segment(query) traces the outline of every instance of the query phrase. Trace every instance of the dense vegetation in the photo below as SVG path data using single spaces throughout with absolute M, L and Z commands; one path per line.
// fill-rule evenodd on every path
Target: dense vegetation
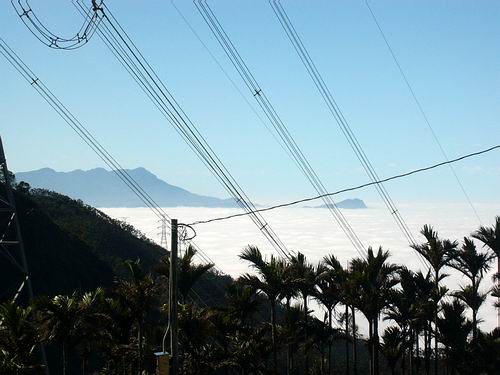
M 391 262 L 389 251 L 369 248 L 367 258 L 353 258 L 344 269 L 333 254 L 326 255 L 318 264 L 311 264 L 301 252 L 289 259 L 264 258 L 258 248 L 250 246 L 240 252 L 240 260 L 248 263 L 251 271 L 234 280 L 211 271 L 212 265 L 194 263 L 195 249 L 188 247 L 179 260 L 179 329 L 181 374 L 324 374 L 341 373 L 364 374 L 434 374 L 436 370 L 440 374 L 497 374 L 500 367 L 500 331 L 482 332 L 479 326 L 478 312 L 488 293 L 499 296 L 499 288 L 483 291 L 481 281 L 500 252 L 500 217 L 492 227 L 481 227 L 469 237 L 460 242 L 441 238 L 431 226 L 423 226 L 423 242 L 414 247 L 431 265 L 430 269 L 416 272 Z M 63 234 L 75 241 L 110 269 L 115 280 L 104 288 L 91 288 L 39 297 L 29 306 L 6 301 L 0 308 L 0 373 L 14 374 L 40 371 L 40 354 L 33 346 L 43 342 L 52 356 L 51 367 L 52 373 L 154 374 L 154 352 L 162 349 L 162 338 L 167 326 L 167 283 L 169 254 L 138 260 L 123 261 L 130 250 L 106 248 L 106 243 L 97 244 L 101 236 L 108 242 L 109 235 L 104 228 L 96 238 L 91 236 L 99 224 L 90 224 L 96 218 L 105 221 L 123 237 L 132 236 L 146 249 L 153 245 L 134 230 L 81 203 L 56 194 L 25 190 L 17 196 L 22 204 L 44 207 Z M 470 281 L 455 292 L 441 285 L 450 268 L 458 270 Z M 370 329 L 366 340 L 357 332 L 356 311 L 368 321 Z M 310 308 L 313 299 L 327 312 L 322 320 L 315 317 Z M 380 334 L 379 323 L 381 319 L 392 324 Z M 209 296 L 219 296 L 209 304 L 205 304 Z M 22 229 L 30 237 L 29 226 Z M 82 226 L 77 219 L 81 214 Z
M 150 273 L 166 251 L 148 239 L 132 226 L 122 221 L 113 219 L 97 209 L 63 195 L 42 189 L 31 189 L 26 183 L 20 183 L 15 195 L 30 271 L 33 281 L 35 295 L 45 295 L 70 294 L 77 289 L 81 293 L 94 290 L 98 287 L 112 287 L 115 276 L 124 276 L 129 272 L 125 262 L 130 259 L 135 260 L 139 259 L 145 271 Z M 0 295 L 0 302 L 5 301 L 20 284 L 22 277 L 8 262 L 0 262 L 0 281 L 4 291 Z M 210 273 L 205 275 L 197 290 L 200 295 L 214 299 L 214 303 L 220 303 L 224 293 L 212 293 L 213 285 L 221 283 L 222 288 L 227 282 L 226 277 Z

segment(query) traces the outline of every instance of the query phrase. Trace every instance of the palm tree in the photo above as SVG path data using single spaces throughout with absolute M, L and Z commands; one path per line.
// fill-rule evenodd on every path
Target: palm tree
M 500 285 L 496 285 L 496 286 L 492 288 L 491 293 L 491 294 L 493 297 L 497 297 L 497 301 L 494 306 L 500 309 Z
M 190 244 L 183 255 L 178 260 L 177 279 L 178 277 L 178 288 L 182 303 L 185 303 L 189 294 L 195 285 L 204 274 L 214 267 L 214 263 L 200 264 L 194 264 L 193 259 L 197 252 L 197 250 Z M 154 269 L 159 273 L 168 277 L 170 273 L 170 258 L 168 256 L 162 258 L 159 265 Z
M 316 318 L 310 319 L 309 326 L 308 328 L 312 346 L 315 346 L 320 354 L 320 357 L 314 361 L 313 367 L 314 369 L 313 371 L 316 375 L 318 372 L 322 375 L 324 375 L 325 371 L 325 359 L 326 355 L 325 350 L 325 343 L 331 340 L 333 336 L 334 331 L 327 325 L 327 317 L 326 319 L 327 314 L 326 313 L 324 322 Z
M 438 374 L 438 342 L 437 333 L 438 307 L 441 291 L 439 287 L 440 277 L 440 272 L 442 268 L 451 264 L 453 260 L 455 250 L 458 245 L 458 241 L 451 241 L 447 239 L 440 239 L 437 232 L 429 225 L 424 225 L 424 226 L 420 233 L 425 237 L 426 242 L 419 244 L 414 244 L 410 246 L 423 256 L 429 263 L 433 269 L 434 273 L 435 289 L 435 295 L 434 322 L 436 330 L 435 337 L 435 355 L 434 370 L 436 375 Z
M 340 294 L 337 288 L 335 283 L 331 281 L 328 275 L 329 272 L 321 274 L 316 284 L 318 289 L 315 293 L 314 298 L 320 302 L 325 308 L 327 312 L 327 317 L 326 319 L 330 336 L 327 341 L 328 343 L 328 374 L 331 374 L 332 367 L 331 360 L 332 336 L 333 331 L 332 328 L 332 312 L 334 308 L 340 300 Z
M 500 274 L 500 216 L 495 216 L 495 224 L 491 227 L 486 227 L 482 226 L 476 231 L 471 236 L 480 241 L 486 246 L 490 248 L 495 254 L 497 258 L 497 273 Z M 500 324 L 500 308 L 498 308 L 498 317 L 497 315 L 499 326 Z M 498 297 L 497 305 L 500 305 L 500 297 Z M 497 285 L 500 285 L 500 279 L 497 280 Z
M 286 318 L 283 323 L 281 329 L 283 339 L 286 340 L 288 348 L 287 363 L 288 361 L 287 370 L 288 375 L 295 373 L 295 353 L 300 344 L 304 342 L 304 334 L 305 328 L 303 320 L 304 313 L 303 306 L 299 304 L 295 304 L 290 306 L 287 310 Z
M 40 342 L 33 320 L 33 311 L 32 307 L 28 307 L 24 308 L 19 306 L 14 302 L 6 302 L 0 306 L 0 373 L 11 374 L 26 373 L 33 369 L 39 369 L 40 365 L 35 357 L 33 351 L 33 347 Z
M 337 303 L 341 301 L 347 305 L 348 307 L 353 305 L 349 302 L 348 294 L 352 289 L 347 285 L 348 273 L 341 265 L 337 258 L 333 254 L 323 257 L 323 267 L 325 271 L 319 275 L 317 284 L 320 291 L 323 296 L 318 298 L 324 305 L 327 309 L 328 315 L 328 323 L 331 333 L 333 328 L 333 322 L 332 315 L 333 309 Z M 333 366 L 331 358 L 332 354 L 332 339 L 330 337 L 328 349 L 328 373 L 331 374 Z M 349 360 L 348 345 L 348 332 L 346 332 L 346 364 Z M 356 347 L 356 342 L 355 335 L 353 335 L 354 341 L 354 350 Z M 355 362 L 354 366 L 357 367 Z
M 414 326 L 416 305 L 415 305 L 417 294 L 414 272 L 402 266 L 398 273 L 401 289 L 393 291 L 390 296 L 390 303 L 386 311 L 386 315 L 383 320 L 393 320 L 399 327 L 401 333 L 406 337 L 410 356 L 410 371 L 413 371 L 413 344 L 415 333 Z M 401 362 L 402 372 L 405 373 L 406 346 L 401 347 Z
M 132 328 L 136 322 L 136 318 L 132 315 L 132 311 L 128 307 L 128 302 L 123 298 L 116 298 L 108 297 L 100 301 L 99 310 L 107 317 L 105 321 L 106 326 L 102 344 L 99 346 L 106 358 L 106 367 L 110 373 L 122 373 L 126 372 L 125 368 L 126 364 L 125 358 L 128 358 L 129 363 L 132 357 L 137 355 L 137 350 L 130 345 Z
M 127 261 L 126 264 L 129 268 L 130 280 L 120 279 L 117 284 L 116 292 L 123 301 L 125 306 L 130 310 L 130 314 L 137 327 L 137 348 L 138 358 L 137 362 L 138 368 L 138 372 L 142 374 L 143 342 L 143 332 L 145 316 L 152 308 L 156 300 L 156 291 L 155 284 L 151 276 L 145 273 L 141 265 L 139 260 L 135 261 Z
M 415 351 L 417 355 L 416 360 L 416 372 L 419 373 L 420 366 L 419 347 L 419 337 L 421 332 L 423 332 L 424 338 L 424 350 L 423 348 L 426 374 L 430 373 L 430 323 L 433 319 L 434 303 L 435 298 L 433 297 L 434 285 L 431 275 L 431 271 L 430 268 L 426 274 L 424 274 L 420 271 L 415 273 L 413 279 L 415 284 L 416 296 L 414 303 L 414 318 L 412 324 L 415 331 Z
M 255 289 L 240 282 L 231 282 L 226 288 L 226 298 L 227 304 L 223 307 L 219 307 L 216 314 L 212 314 L 211 321 L 215 328 L 214 336 L 222 348 L 222 358 L 226 359 L 230 357 L 230 338 L 238 332 L 247 331 L 251 330 L 249 323 L 250 319 L 259 311 L 262 301 Z M 229 363 L 224 362 L 226 365 L 224 370 L 227 375 L 229 369 Z
M 262 302 L 257 297 L 255 289 L 240 282 L 233 282 L 228 285 L 226 289 L 227 308 L 225 310 L 231 322 L 237 322 L 237 325 L 242 325 L 253 315 L 257 312 Z
M 74 345 L 81 331 L 80 326 L 81 322 L 80 315 L 79 295 L 75 292 L 71 296 L 64 295 L 60 295 L 50 298 L 44 296 L 37 301 L 37 306 L 40 311 L 39 322 L 43 339 L 49 341 L 59 341 L 62 346 L 62 374 L 66 375 L 70 350 Z
M 180 373 L 185 374 L 198 374 L 207 373 L 209 366 L 210 353 L 215 351 L 211 346 L 209 341 L 214 335 L 214 326 L 211 322 L 210 315 L 214 313 L 208 309 L 201 308 L 191 304 L 182 304 L 179 310 L 179 333 L 180 343 L 183 349 L 183 353 Z
M 452 303 L 443 303 L 442 307 L 443 317 L 438 320 L 438 329 L 440 341 L 442 342 L 445 347 L 449 364 L 451 368 L 451 374 L 454 375 L 457 370 L 461 373 L 460 368 L 466 359 L 467 349 L 467 338 L 472 329 L 472 324 L 465 316 L 465 305 L 458 300 L 455 299 Z
M 270 261 L 266 261 L 257 247 L 253 246 L 247 246 L 239 256 L 242 259 L 250 262 L 252 267 L 258 272 L 259 276 L 249 274 L 245 274 L 239 278 L 241 282 L 252 287 L 257 290 L 265 294 L 270 303 L 271 311 L 272 344 L 273 348 L 273 364 L 274 374 L 278 374 L 276 330 L 276 305 L 277 299 L 283 288 L 283 279 L 284 269 L 280 264 L 277 258 L 271 256 Z
M 380 246 L 376 255 L 374 255 L 373 249 L 369 246 L 366 259 L 357 258 L 352 260 L 350 264 L 350 271 L 352 274 L 352 279 L 357 289 L 359 297 L 356 307 L 364 314 L 369 323 L 370 348 L 371 356 L 370 355 L 371 368 L 374 375 L 379 375 L 379 366 L 378 353 L 379 349 L 378 322 L 381 311 L 388 306 L 391 292 L 393 287 L 399 283 L 396 273 L 399 267 L 393 264 L 387 262 L 390 255 L 388 251 L 384 251 Z
M 466 285 L 468 286 L 463 286 L 457 291 L 453 293 L 453 296 L 461 301 L 467 305 L 472 311 L 472 325 L 473 339 L 475 340 L 477 336 L 477 323 L 478 325 L 477 313 L 479 309 L 486 299 L 488 293 L 480 293 L 477 288 L 471 285 Z
M 103 288 L 99 288 L 94 291 L 85 293 L 79 302 L 80 306 L 80 320 L 81 320 L 79 336 L 76 345 L 80 352 L 82 363 L 82 374 L 87 375 L 87 365 L 90 352 L 97 347 L 100 348 L 109 344 L 111 338 L 111 334 L 109 328 L 113 322 L 111 318 L 103 310 L 103 305 L 105 298 Z
M 302 296 L 304 308 L 304 355 L 305 373 L 306 375 L 310 373 L 309 353 L 308 330 L 308 316 L 309 312 L 308 307 L 308 299 L 310 296 L 315 294 L 315 287 L 318 275 L 321 274 L 322 270 L 317 269 L 308 262 L 302 253 L 299 252 L 291 258 L 290 263 L 291 271 L 296 282 L 297 288 Z
M 266 329 L 262 327 L 258 327 L 247 331 L 239 331 L 229 337 L 232 349 L 230 357 L 225 359 L 223 365 L 228 365 L 232 367 L 235 367 L 240 370 L 241 375 L 268 374 L 268 370 L 265 365 L 265 361 L 268 358 L 271 347 L 267 336 L 266 335 Z
M 282 289 L 278 297 L 279 301 L 285 300 L 286 314 L 286 325 L 289 329 L 293 325 L 294 317 L 292 317 L 291 308 L 291 300 L 297 296 L 298 292 L 298 286 L 294 274 L 293 268 L 288 260 L 280 259 L 280 265 L 283 269 L 283 284 Z M 294 373 L 294 339 L 296 339 L 297 335 L 288 335 L 287 340 L 287 374 L 290 375 Z
M 456 251 L 451 266 L 459 271 L 470 279 L 471 283 L 470 287 L 462 287 L 461 291 L 454 295 L 464 302 L 472 309 L 473 321 L 473 338 L 477 338 L 477 313 L 486 296 L 479 293 L 479 285 L 485 272 L 489 270 L 491 261 L 493 260 L 493 255 L 487 252 L 478 252 L 472 239 L 464 237 L 464 242 L 461 248 Z
M 394 375 L 397 363 L 402 356 L 404 350 L 405 344 L 405 334 L 397 327 L 388 327 L 384 332 L 382 339 L 382 344 L 381 346 L 382 352 L 391 370 L 391 374 Z
M 470 371 L 469 373 L 478 373 L 488 375 L 494 375 L 498 374 L 498 370 L 500 367 L 500 355 L 497 354 L 500 352 L 500 329 L 496 329 L 489 333 L 478 332 L 478 337 L 475 344 L 475 347 L 472 354 L 473 358 L 472 359 L 474 372 Z

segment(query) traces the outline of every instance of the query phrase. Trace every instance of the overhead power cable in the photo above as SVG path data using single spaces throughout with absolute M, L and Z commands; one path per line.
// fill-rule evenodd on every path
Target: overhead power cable
M 248 66 L 240 54 L 236 47 L 206 0 L 194 0 L 194 4 L 210 29 L 241 78 L 251 94 L 255 99 L 279 138 L 280 143 L 286 150 L 301 172 L 312 186 L 316 192 L 322 196 L 326 207 L 352 244 L 355 249 L 362 257 L 366 257 L 366 250 L 358 236 L 332 198 L 326 194 L 327 190 L 325 186 L 294 138 Z
M 11 3 L 19 17 L 33 35 L 41 42 L 50 48 L 68 50 L 76 49 L 85 45 L 92 37 L 96 29 L 99 18 L 96 12 L 98 8 L 97 4 L 93 1 L 94 8 L 89 10 L 85 21 L 77 33 L 73 37 L 67 38 L 59 36 L 49 30 L 38 17 L 36 13 L 30 5 L 28 0 L 11 0 Z
M 358 190 L 378 184 L 404 178 L 416 174 L 424 172 L 441 167 L 442 166 L 452 164 L 463 160 L 485 154 L 495 150 L 500 150 L 500 145 L 497 145 L 475 152 L 463 155 L 454 159 L 448 160 L 400 174 L 395 175 L 383 179 L 362 184 L 327 193 L 327 195 L 333 196 L 344 193 Z M 265 212 L 296 205 L 302 203 L 309 202 L 323 198 L 319 195 L 287 202 L 263 208 L 256 210 L 259 212 Z M 188 224 L 192 226 L 214 222 L 227 220 L 240 217 L 247 215 L 246 213 L 239 213 L 237 214 L 223 216 L 205 220 L 196 221 Z
M 386 36 L 375 14 L 370 5 L 368 0 L 365 0 L 365 4 L 368 9 L 375 24 L 402 78 L 417 108 L 434 139 L 444 158 L 448 161 L 448 156 L 435 131 L 430 122 L 429 118 L 415 92 L 410 82 Z M 461 180 L 452 165 L 453 164 L 449 164 L 450 169 L 459 187 L 477 219 L 480 225 L 482 225 L 481 219 Z
M 99 12 L 102 19 L 97 28 L 97 32 L 107 46 L 165 118 L 171 123 L 174 128 L 240 207 L 249 214 L 250 218 L 263 234 L 276 251 L 282 256 L 289 258 L 292 254 L 263 217 L 255 212 L 255 206 L 229 171 L 185 112 L 149 63 L 105 4 L 101 4 Z M 77 2 L 84 15 L 88 13 L 88 9 L 82 3 Z
M 268 131 L 273 137 L 280 145 L 284 151 L 288 153 L 288 151 L 277 136 L 258 112 L 257 110 L 251 103 L 247 97 L 229 74 L 221 63 L 209 48 L 199 35 L 186 17 L 177 5 L 176 5 L 174 0 L 170 0 L 172 5 L 183 21 L 194 36 L 199 42 L 217 66 L 249 108 L 259 121 L 261 123 L 265 126 Z
M 370 179 L 375 182 L 380 180 L 376 171 L 340 108 L 336 102 L 330 89 L 324 80 L 293 24 L 279 0 L 268 0 L 283 29 L 319 92 L 327 107 L 330 113 L 340 128 L 344 136 Z M 389 193 L 382 183 L 375 183 L 374 186 L 397 225 L 409 244 L 414 245 L 417 243 L 400 211 L 399 211 Z M 422 264 L 425 265 L 425 260 L 420 253 L 416 252 L 417 256 Z
M 4 40 L 0 38 L 0 53 L 16 70 L 38 93 L 92 150 L 120 179 L 159 219 L 168 223 L 167 219 L 171 219 L 170 217 L 128 172 L 75 116 L 69 110 L 33 72 L 12 49 L 8 46 Z M 215 264 L 206 253 L 193 242 L 190 243 L 197 249 L 197 253 L 204 262 Z M 218 271 L 222 272 L 219 268 Z

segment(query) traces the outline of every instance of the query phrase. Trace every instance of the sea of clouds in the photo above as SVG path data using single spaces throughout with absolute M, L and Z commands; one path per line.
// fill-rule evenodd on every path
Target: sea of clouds
M 300 251 L 305 254 L 310 262 L 316 263 L 326 254 L 334 254 L 345 266 L 352 257 L 359 256 L 327 209 L 292 207 L 263 213 L 265 218 L 289 249 L 293 251 Z M 271 246 L 248 217 L 241 217 L 233 219 L 195 226 L 197 234 L 194 242 L 226 273 L 236 277 L 241 273 L 251 271 L 247 263 L 238 259 L 238 255 L 244 247 L 250 244 L 258 246 L 265 255 L 270 256 L 273 252 Z M 371 206 L 367 209 L 349 210 L 341 210 L 365 246 L 377 248 L 381 245 L 391 253 L 391 262 L 403 264 L 412 269 L 425 269 L 423 263 L 416 254 L 408 245 L 392 217 L 384 206 Z M 437 203 L 435 204 L 399 204 L 399 209 L 413 234 L 419 241 L 423 240 L 419 232 L 424 224 L 431 224 L 438 232 L 440 237 L 455 240 L 461 240 L 479 227 L 479 223 L 470 206 L 463 204 Z M 101 208 L 105 213 L 114 218 L 127 221 L 153 240 L 159 242 L 160 225 L 156 216 L 148 208 Z M 169 207 L 164 209 L 169 215 L 183 223 L 187 223 L 242 212 L 238 209 L 218 208 Z M 483 321 L 480 328 L 489 331 L 497 326 L 496 312 L 493 306 L 494 299 L 490 297 L 480 311 L 479 316 Z M 493 225 L 495 215 L 500 215 L 500 204 L 475 204 L 483 225 Z M 445 279 L 446 285 L 452 290 L 469 282 L 452 268 L 443 271 L 451 276 Z M 484 278 L 482 288 L 484 292 L 493 285 L 492 278 L 497 263 L 492 263 L 492 269 Z M 364 320 L 357 318 L 362 331 L 366 330 Z M 323 314 L 317 305 L 312 307 L 322 319 Z

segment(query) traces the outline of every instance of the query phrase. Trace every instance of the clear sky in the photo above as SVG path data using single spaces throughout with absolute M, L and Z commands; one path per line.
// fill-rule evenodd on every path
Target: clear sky
M 500 143 L 500 22 L 500 1 L 385 1 L 373 0 L 372 7 L 446 151 L 452 157 Z M 381 177 L 444 160 L 400 76 L 363 0 L 307 1 L 283 0 L 284 5 L 336 99 Z M 248 107 L 167 0 L 144 1 L 111 0 L 107 3 L 184 108 L 251 198 L 260 203 L 275 202 L 312 195 L 312 189 Z M 166 181 L 203 194 L 225 197 L 225 192 L 149 101 L 97 37 L 81 49 L 69 52 L 52 50 L 39 43 L 28 31 L 17 16 L 9 1 L 0 1 L 0 35 L 113 154 L 126 168 L 145 167 Z M 211 5 L 262 87 L 329 190 L 335 190 L 368 180 L 305 71 L 266 0 L 225 1 L 211 0 Z M 11 170 L 23 171 L 49 167 L 63 171 L 99 167 L 104 165 L 2 57 L 0 60 L 0 128 Z M 397 201 L 464 201 L 450 170 L 445 168 L 386 186 Z M 500 155 L 499 151 L 455 165 L 456 170 L 473 201 L 499 203 Z M 70 37 L 79 27 L 81 20 L 70 0 L 31 0 L 32 7 L 52 31 Z M 190 0 L 175 2 L 239 86 L 244 86 Z M 370 203 L 380 203 L 375 191 L 368 190 L 354 194 Z

